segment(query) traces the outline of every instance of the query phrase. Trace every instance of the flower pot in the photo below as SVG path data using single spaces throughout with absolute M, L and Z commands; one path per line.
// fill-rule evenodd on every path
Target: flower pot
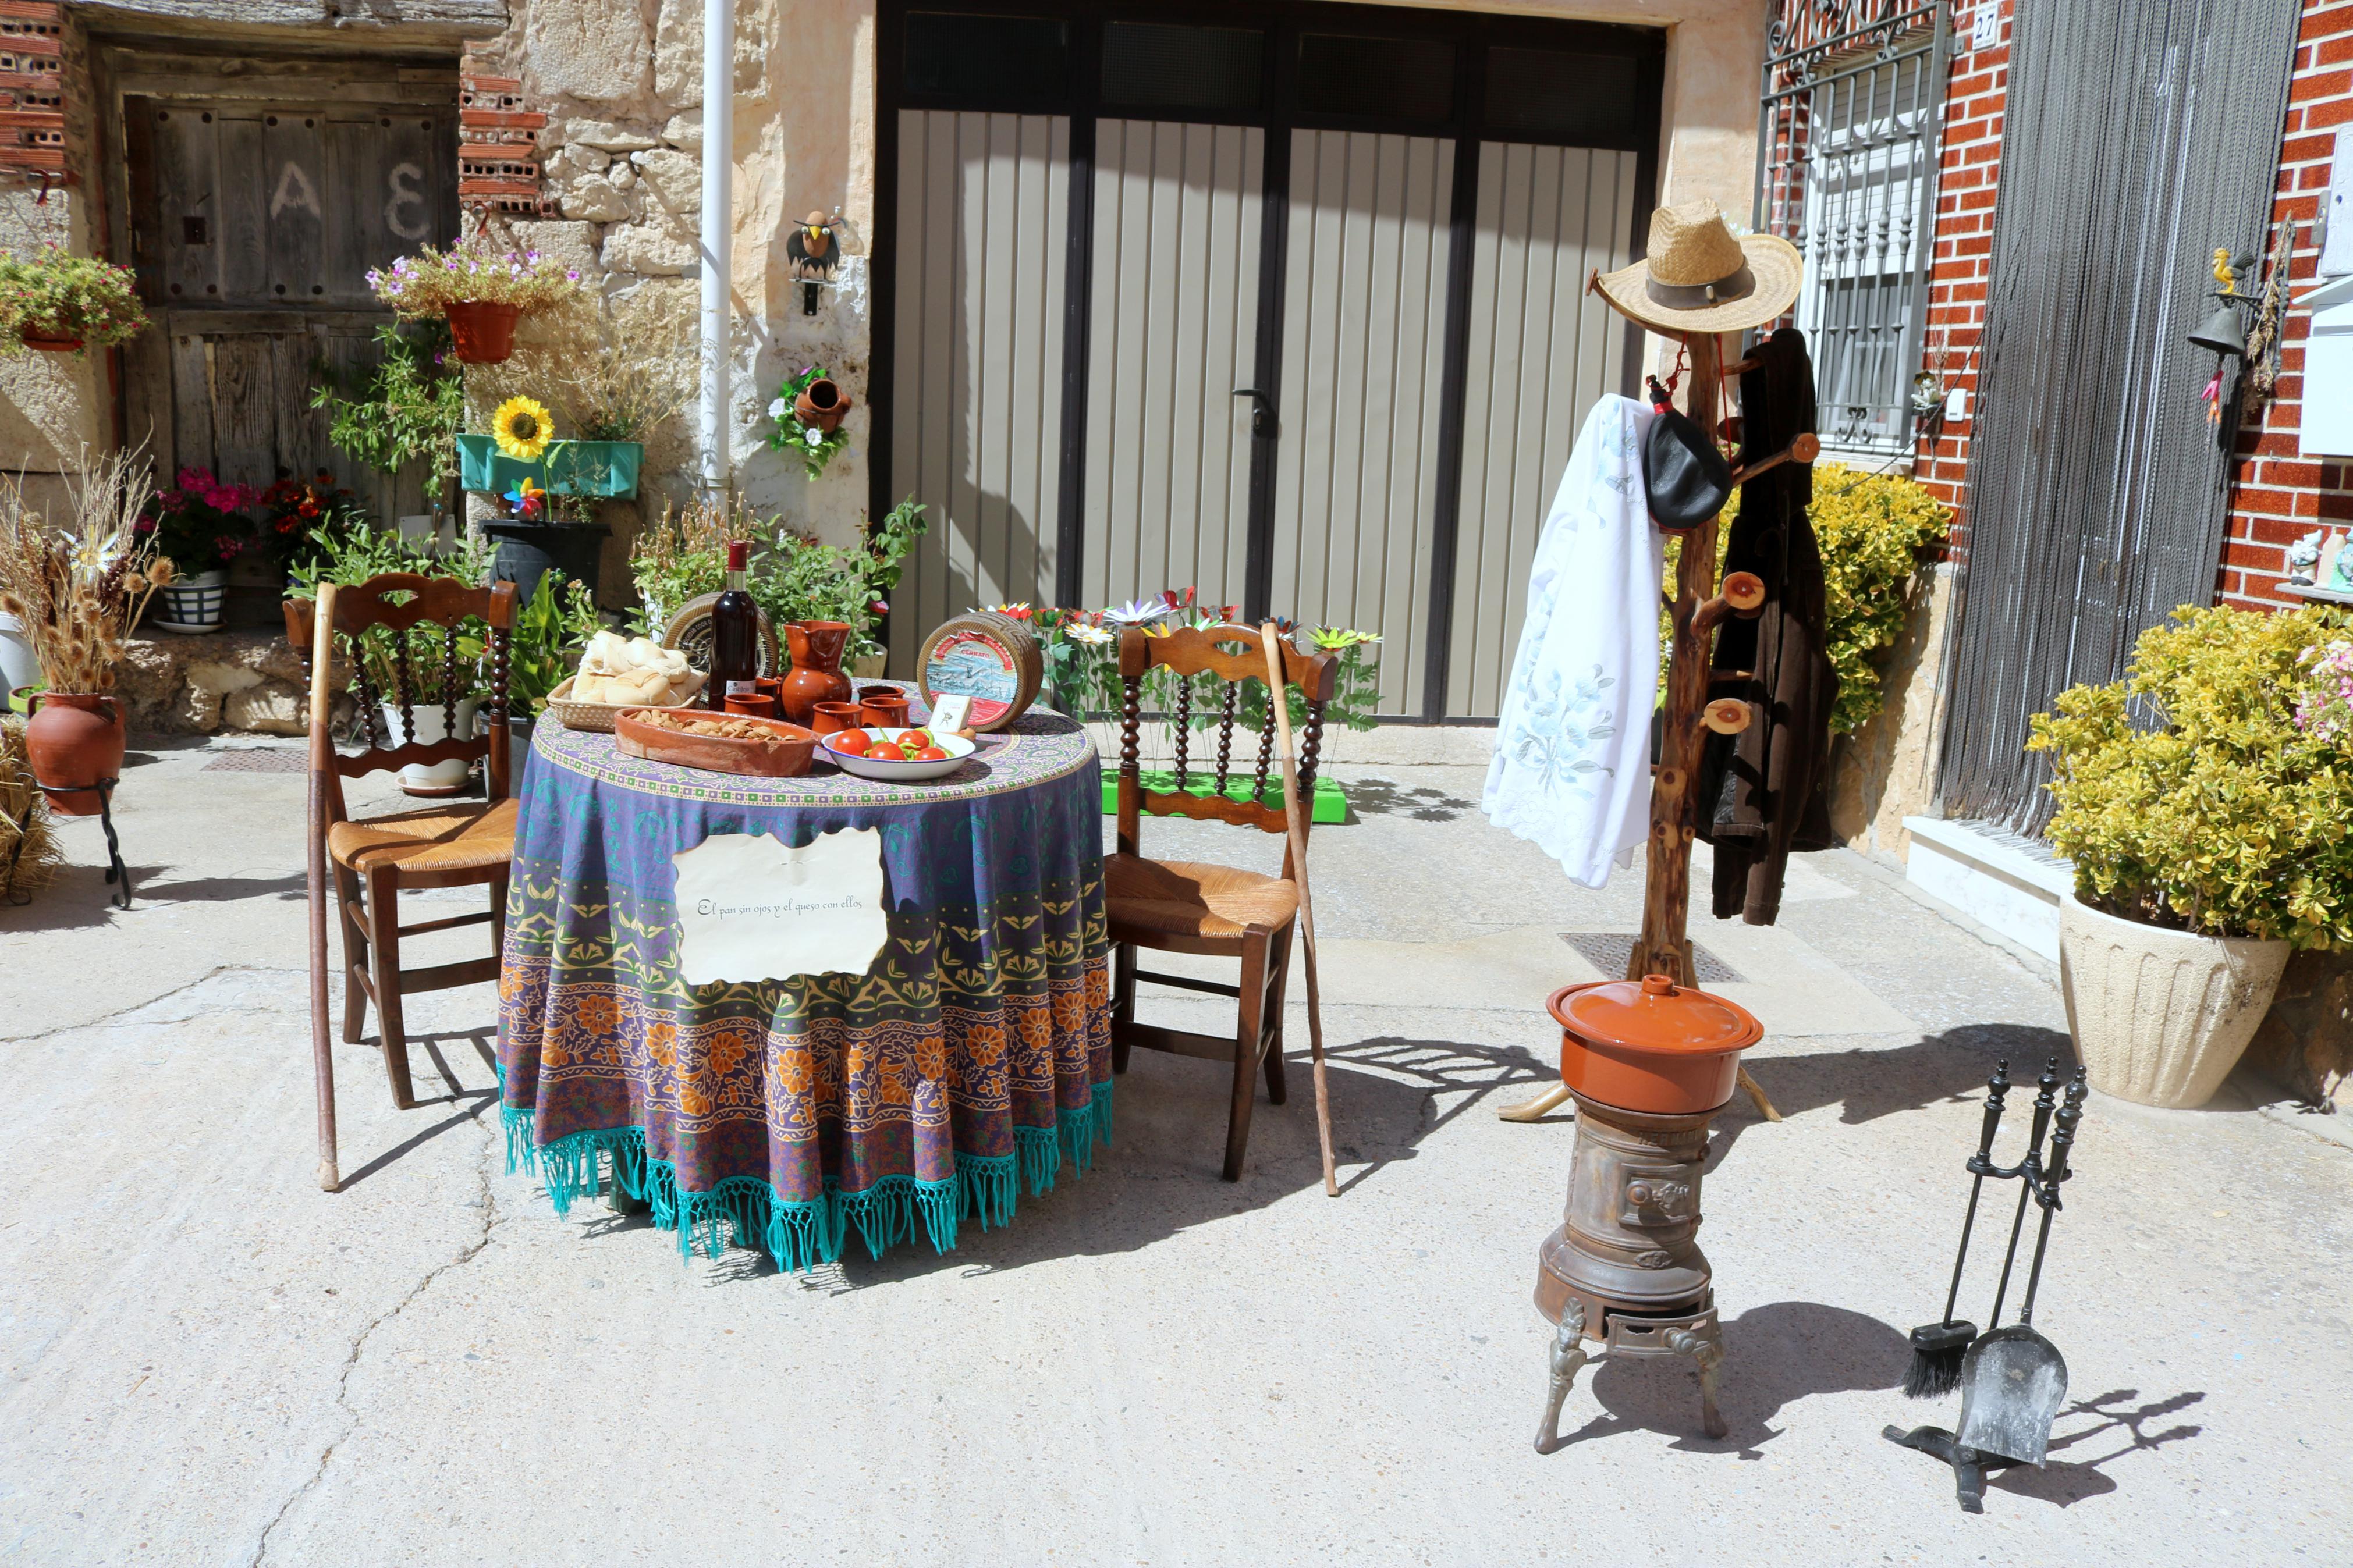
M 19 688 L 37 686 L 43 682 L 43 672 L 29 641 L 22 636 L 20 623 L 12 616 L 0 612 L 0 695 L 11 692 Z
M 79 353 L 85 348 L 85 340 L 79 336 L 51 335 L 41 333 L 27 326 L 19 329 L 20 340 L 26 347 L 42 352 L 61 353 Z
M 637 495 L 643 461 L 643 444 L 632 441 L 560 440 L 551 443 L 541 458 L 528 463 L 501 454 L 493 436 L 465 432 L 456 437 L 460 461 L 461 489 L 501 497 L 526 477 L 555 494 L 626 499 Z
M 30 716 L 25 735 L 27 757 L 37 784 L 42 788 L 53 811 L 70 816 L 100 814 L 106 798 L 97 786 L 119 778 L 125 752 L 125 732 L 118 700 L 104 694 L 43 692 L 30 699 Z
M 793 410 L 803 424 L 829 435 L 836 429 L 851 406 L 852 400 L 831 379 L 819 377 L 801 391 L 796 397 Z
M 848 661 L 850 674 L 860 679 L 879 679 L 885 674 L 888 658 L 887 651 L 855 655 Z
M 149 617 L 150 623 L 162 629 L 193 636 L 220 631 L 227 604 L 228 574 L 225 569 L 216 569 L 175 581 L 157 590 L 155 613 Z
M 432 795 L 448 795 L 464 787 L 471 763 L 462 757 L 428 764 L 407 764 L 400 770 L 400 784 L 406 792 Z M 415 743 L 431 745 L 449 737 L 445 726 L 443 704 L 436 700 L 411 704 L 416 724 Z M 393 748 L 411 743 L 396 703 L 379 704 Z M 471 738 L 477 732 L 478 702 L 472 699 L 461 699 L 456 705 L 458 738 Z
M 2062 902 L 2060 923 L 2061 984 L 2074 1046 L 2092 1088 L 2140 1104 L 2185 1110 L 2205 1104 L 2236 1064 L 2268 1009 L 2291 949 L 2285 941 L 2221 937 L 2167 929 L 2119 918 L 2082 904 L 2071 893 Z
M 847 623 L 824 621 L 790 622 L 785 626 L 792 667 L 782 686 L 781 713 L 790 722 L 806 727 L 811 724 L 816 703 L 846 701 L 853 696 L 853 682 L 841 669 L 841 661 L 851 629 Z
M 600 584 L 603 546 L 611 531 L 603 523 L 563 523 L 497 519 L 484 521 L 480 526 L 485 535 L 496 542 L 493 578 L 516 583 L 519 605 L 529 603 L 542 576 L 552 568 L 568 580 L 581 584 L 594 600 Z
M 451 302 L 444 310 L 458 360 L 470 363 L 499 363 L 512 356 L 516 324 L 521 314 L 518 307 L 509 304 L 471 300 Z

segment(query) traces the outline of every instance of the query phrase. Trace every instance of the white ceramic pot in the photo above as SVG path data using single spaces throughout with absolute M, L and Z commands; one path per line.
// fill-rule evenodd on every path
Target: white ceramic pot
M 216 631 L 221 627 L 227 589 L 228 572 L 217 569 L 174 580 L 158 590 L 148 620 L 163 629 L 192 633 Z
M 465 759 L 453 759 L 431 764 L 411 764 L 401 768 L 401 784 L 407 788 L 448 789 L 464 784 L 470 765 Z M 440 701 L 414 703 L 417 743 L 430 745 L 448 737 L 444 726 L 444 710 Z M 477 733 L 478 702 L 467 698 L 455 705 L 459 737 L 470 738 Z M 392 747 L 410 743 L 396 704 L 385 702 L 381 707 Z
M 2175 931 L 2121 919 L 2081 904 L 2070 894 L 2062 902 L 2060 923 L 2061 981 L 2074 1046 L 2094 1089 L 2138 1103 L 2167 1108 L 2195 1108 L 2210 1100 L 2236 1064 L 2269 1007 L 2291 949 L 2285 941 L 2219 937 Z
M 6 694 L 18 688 L 43 684 L 43 673 L 30 642 L 22 636 L 20 623 L 12 616 L 0 613 L 0 710 L 5 710 Z

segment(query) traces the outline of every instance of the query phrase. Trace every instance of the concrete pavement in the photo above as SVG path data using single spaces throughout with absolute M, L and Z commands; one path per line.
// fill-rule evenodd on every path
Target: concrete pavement
M 0 1558 L 31 1563 L 2339 1563 L 2353 1555 L 2346 1292 L 2353 1152 L 2247 1105 L 2164 1114 L 2094 1100 L 2036 1320 L 2067 1354 L 2073 1381 L 2047 1468 L 1998 1476 L 1981 1518 L 1959 1515 L 1940 1468 L 1879 1438 L 1881 1426 L 1951 1419 L 1954 1406 L 1902 1400 L 1903 1332 L 1939 1309 L 1986 1071 L 2066 1052 L 2063 1015 L 2049 980 L 1915 902 L 1883 871 L 1844 853 L 1806 857 L 1771 931 L 1696 921 L 1694 934 L 1773 1030 L 1750 1064 L 1788 1119 L 1768 1126 L 1738 1100 L 1719 1121 L 1704 1232 L 1726 1324 L 1725 1441 L 1701 1437 L 1691 1373 L 1676 1363 L 1598 1364 L 1569 1396 L 1561 1453 L 1533 1453 L 1548 1332 L 1529 1306 L 1535 1246 L 1557 1217 L 1573 1123 L 1512 1126 L 1491 1113 L 1538 1087 L 1556 1047 L 1542 994 L 1599 968 L 1639 916 L 1639 875 L 1589 894 L 1477 815 L 1475 769 L 1350 769 L 1362 817 L 1314 841 L 1344 1196 L 1320 1193 L 1302 1016 L 1293 1009 L 1292 1104 L 1258 1109 L 1246 1180 L 1219 1183 L 1225 1075 L 1210 1065 L 1139 1053 L 1095 1167 L 944 1258 L 913 1247 L 790 1278 L 742 1253 L 681 1265 L 673 1237 L 586 1204 L 559 1221 L 532 1178 L 505 1174 L 491 1097 L 487 986 L 415 1003 L 420 1108 L 394 1112 L 370 1047 L 338 1047 L 345 1192 L 315 1190 L 303 971 L 300 773 L 218 770 L 228 746 L 151 748 L 125 777 L 121 829 L 142 893 L 129 914 L 104 910 L 95 823 L 66 829 L 78 868 L 28 908 L 0 910 L 0 1056 L 14 1100 L 0 1233 Z M 1272 864 L 1281 844 L 1214 825 L 1148 822 L 1147 851 Z M 1207 1023 L 1216 1004 L 1178 994 L 1146 1015 Z

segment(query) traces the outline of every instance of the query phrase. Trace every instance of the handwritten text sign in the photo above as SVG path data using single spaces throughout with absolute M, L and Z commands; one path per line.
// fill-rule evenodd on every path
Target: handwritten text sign
M 871 827 L 827 833 L 805 847 L 789 847 L 764 835 L 718 834 L 673 858 L 681 934 L 681 976 L 688 985 L 772 980 L 837 972 L 863 974 L 887 942 L 881 834 Z

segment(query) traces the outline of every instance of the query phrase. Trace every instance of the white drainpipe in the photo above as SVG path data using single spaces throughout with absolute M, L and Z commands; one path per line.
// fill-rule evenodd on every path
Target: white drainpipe
M 709 492 L 723 491 L 729 478 L 729 336 L 732 260 L 732 90 L 734 20 L 734 0 L 704 0 L 701 333 L 702 395 L 700 415 L 703 487 Z

